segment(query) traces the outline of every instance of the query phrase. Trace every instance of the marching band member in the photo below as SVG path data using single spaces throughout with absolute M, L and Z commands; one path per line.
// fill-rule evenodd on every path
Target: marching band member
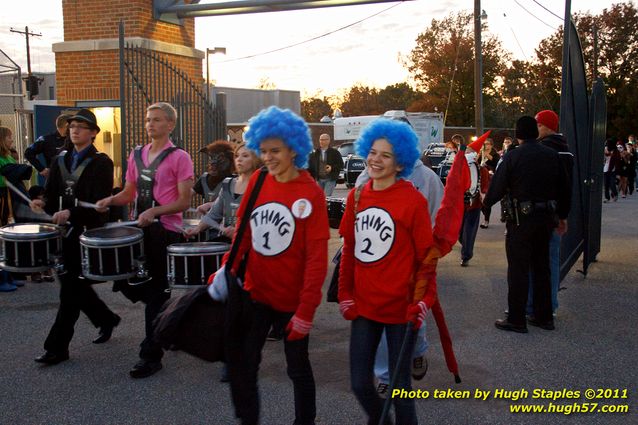
M 192 161 L 188 153 L 176 147 L 169 138 L 176 124 L 177 112 L 169 103 L 160 102 L 148 106 L 146 116 L 146 130 L 151 142 L 142 147 L 137 148 L 129 155 L 125 186 L 122 191 L 115 195 L 104 198 L 96 203 L 102 208 L 127 205 L 135 200 L 138 225 L 144 229 L 144 243 L 147 268 L 151 277 L 150 282 L 138 285 L 141 293 L 128 297 L 134 300 L 140 300 L 145 303 L 145 339 L 141 342 L 140 359 L 129 372 L 132 378 L 144 378 L 152 375 L 162 368 L 163 351 L 160 344 L 154 339 L 152 323 L 164 302 L 171 297 L 167 279 L 167 246 L 181 241 L 182 212 L 189 207 L 194 174 Z M 127 297 L 127 287 L 121 289 Z
M 236 213 L 251 176 L 261 165 L 261 161 L 253 151 L 246 147 L 245 143 L 241 143 L 235 148 L 234 155 L 234 163 L 238 176 L 225 178 L 220 184 L 221 188 L 219 194 L 208 211 L 201 219 L 198 225 L 185 231 L 185 237 L 190 238 L 211 227 L 215 228 L 219 228 L 220 236 L 229 242 L 232 238 L 235 230 Z
M 59 275 L 60 285 L 60 303 L 55 321 L 44 344 L 45 353 L 35 359 L 36 362 L 51 365 L 57 364 L 70 358 L 68 348 L 74 332 L 74 327 L 81 311 L 85 313 L 95 327 L 100 329 L 99 336 L 92 341 L 97 344 L 106 342 L 110 339 L 114 327 L 120 323 L 120 317 L 111 311 L 97 295 L 88 280 L 81 278 L 81 262 L 79 237 L 85 228 L 89 229 L 101 227 L 107 222 L 108 214 L 98 212 L 94 209 L 76 206 L 76 201 L 80 200 L 92 203 L 108 195 L 111 191 L 113 184 L 113 162 L 106 154 L 97 152 L 93 143 L 100 130 L 94 114 L 86 109 L 82 109 L 68 119 L 68 129 L 73 149 L 59 155 L 52 161 L 50 173 L 45 188 L 44 200 L 37 199 L 31 202 L 31 208 L 37 212 L 44 211 L 53 215 L 53 224 L 63 225 L 68 223 L 71 227 L 70 232 L 63 240 L 63 256 L 65 273 Z

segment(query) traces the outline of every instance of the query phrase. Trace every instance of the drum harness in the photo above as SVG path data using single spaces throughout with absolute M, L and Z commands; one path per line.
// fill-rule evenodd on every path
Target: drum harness
M 63 193 L 59 198 L 59 211 L 78 205 L 78 200 L 75 193 L 77 185 L 81 176 L 90 162 L 92 161 L 92 157 L 85 158 L 76 168 L 72 173 L 67 169 L 64 158 L 66 151 L 62 151 L 57 158 L 58 164 L 61 172 L 61 176 L 64 183 L 64 189 Z M 74 226 L 70 226 L 64 237 L 68 237 Z
M 166 149 L 160 153 L 148 167 L 144 166 L 141 155 L 143 147 L 139 146 L 134 149 L 134 157 L 136 166 L 138 171 L 137 186 L 137 191 L 138 195 L 135 201 L 135 210 L 134 216 L 137 217 L 143 212 L 159 204 L 154 198 L 153 193 L 153 189 L 157 170 L 162 161 L 171 153 L 180 148 L 174 146 Z
M 202 188 L 206 202 L 212 202 L 216 199 L 219 194 L 221 189 L 221 185 L 218 185 L 213 189 L 210 188 L 207 182 L 208 172 L 206 172 L 201 176 Z

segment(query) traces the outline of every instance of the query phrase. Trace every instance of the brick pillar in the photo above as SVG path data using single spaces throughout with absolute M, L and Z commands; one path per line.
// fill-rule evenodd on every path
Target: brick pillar
M 153 18 L 152 0 L 63 0 L 64 42 L 52 45 L 56 58 L 56 70 L 57 100 L 60 105 L 74 105 L 76 101 L 107 100 L 119 100 L 119 72 L 118 27 L 120 20 L 124 20 L 126 41 L 159 52 L 169 61 L 183 70 L 195 82 L 203 81 L 202 72 L 202 63 L 205 53 L 194 48 L 195 42 L 194 19 L 184 19 L 183 26 L 158 21 Z

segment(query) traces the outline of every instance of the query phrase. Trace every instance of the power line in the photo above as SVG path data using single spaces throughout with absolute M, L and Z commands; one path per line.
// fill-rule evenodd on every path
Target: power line
M 515 32 L 510 24 L 508 22 L 508 27 L 509 27 L 515 40 L 523 55 L 526 61 L 528 60 L 527 56 L 524 50 L 517 37 Z M 507 20 L 508 18 L 507 16 L 504 12 L 503 15 Z
M 547 8 L 539 2 L 536 0 L 531 0 L 549 13 L 558 18 L 559 20 L 564 21 L 564 18 L 563 18 L 556 14 L 552 11 Z
M 360 20 L 323 34 L 316 36 L 306 40 L 272 50 L 259 53 L 253 54 L 238 58 L 221 61 L 218 63 L 225 63 L 237 61 L 247 59 L 254 58 L 260 56 L 277 52 L 301 45 L 308 43 L 335 33 L 346 29 L 370 19 L 404 3 L 405 0 L 402 1 L 371 15 Z
M 529 14 L 539 21 L 553 30 L 557 31 L 558 29 L 552 26 L 541 19 L 539 18 L 531 12 L 518 2 L 518 0 L 514 0 L 515 3 Z

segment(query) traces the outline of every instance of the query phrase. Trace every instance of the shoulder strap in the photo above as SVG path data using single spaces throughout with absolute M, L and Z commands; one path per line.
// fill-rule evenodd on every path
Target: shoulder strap
M 222 191 L 226 193 L 227 195 L 232 196 L 230 185 L 232 180 L 235 177 L 226 177 L 222 182 Z
M 227 264 L 233 265 L 247 226 L 249 222 L 255 202 L 268 172 L 264 166 L 259 172 L 258 180 L 257 181 L 251 192 L 244 211 L 239 228 L 238 228 L 236 236 L 233 242 L 227 262 Z
M 148 167 L 145 167 L 142 160 L 142 146 L 135 147 L 134 156 L 136 165 L 138 169 L 138 173 L 140 173 L 142 169 L 147 168 L 153 170 L 157 169 L 157 168 L 166 157 L 171 153 L 179 149 L 179 148 L 174 146 L 164 150 L 160 153 Z

